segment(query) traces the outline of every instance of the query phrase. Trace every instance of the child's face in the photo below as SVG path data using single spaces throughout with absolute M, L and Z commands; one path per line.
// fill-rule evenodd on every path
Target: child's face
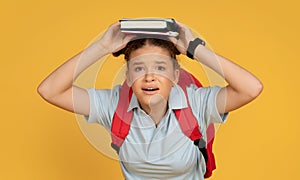
M 169 54 L 168 50 L 157 46 L 150 45 L 146 45 L 134 51 L 130 55 L 130 59 L 128 63 L 127 77 L 127 81 L 128 85 L 132 87 L 133 91 L 142 107 L 149 107 L 153 105 L 157 104 L 163 101 L 168 101 L 169 94 L 171 89 L 173 85 L 177 83 L 179 76 L 179 70 L 174 68 L 173 61 Z

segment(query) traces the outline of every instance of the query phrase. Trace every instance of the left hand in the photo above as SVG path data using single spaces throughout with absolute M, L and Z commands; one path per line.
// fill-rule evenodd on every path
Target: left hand
M 176 21 L 176 23 L 179 29 L 179 38 L 177 39 L 174 37 L 169 37 L 170 40 L 175 44 L 177 48 L 180 52 L 181 54 L 186 55 L 187 49 L 190 41 L 194 40 L 195 38 L 191 31 L 189 27 L 180 22 Z

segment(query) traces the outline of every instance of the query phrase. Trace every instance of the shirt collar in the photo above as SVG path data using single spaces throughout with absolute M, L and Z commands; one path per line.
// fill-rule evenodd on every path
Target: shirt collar
M 173 87 L 172 87 L 170 92 L 169 99 L 169 109 L 182 109 L 188 107 L 187 102 L 187 100 L 185 96 L 184 92 L 180 86 L 176 85 Z M 133 92 L 127 111 L 133 110 L 132 109 L 140 107 L 139 103 L 137 99 L 137 98 Z

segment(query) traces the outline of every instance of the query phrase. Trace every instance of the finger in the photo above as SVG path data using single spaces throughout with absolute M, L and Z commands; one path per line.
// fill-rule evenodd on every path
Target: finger
M 176 45 L 178 41 L 179 40 L 175 37 L 168 37 L 168 38 L 172 43 Z
M 116 23 L 115 21 L 112 25 L 111 23 L 111 27 L 120 27 L 120 22 L 118 21 Z
M 182 23 L 178 21 L 176 21 L 176 23 L 180 30 L 183 29 L 185 29 L 187 26 Z
M 120 22 L 116 22 L 112 24 L 111 24 L 109 28 L 107 29 L 110 31 L 114 33 L 115 34 L 117 34 L 120 30 Z
M 135 39 L 136 39 L 136 35 L 135 35 L 129 34 L 131 35 L 127 35 L 123 38 L 122 45 L 124 47 L 131 41 Z
M 180 26 L 183 26 L 183 23 L 179 22 L 181 21 L 176 20 L 176 24 Z
M 120 31 L 119 37 L 120 35 L 120 39 L 117 41 L 119 41 L 118 46 L 113 52 L 116 52 L 126 47 L 127 43 L 129 42 L 137 36 L 133 35 L 127 35 L 121 32 Z
M 125 43 L 126 41 L 126 44 L 137 37 L 136 35 L 132 34 L 127 34 L 129 35 L 125 35 L 124 40 Z

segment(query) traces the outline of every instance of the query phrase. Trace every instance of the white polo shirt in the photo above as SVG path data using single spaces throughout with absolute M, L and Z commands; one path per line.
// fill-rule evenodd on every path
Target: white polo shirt
M 173 111 L 173 109 L 180 109 L 188 106 L 183 90 L 178 86 L 174 86 L 171 90 L 169 97 L 168 105 L 169 109 L 163 118 L 157 126 L 150 116 L 145 113 L 140 107 L 137 98 L 133 95 L 129 105 L 128 110 L 133 110 L 133 117 L 129 133 L 121 147 L 119 152 L 120 164 L 124 175 L 127 180 L 138 179 L 151 179 L 190 180 L 200 180 L 204 179 L 205 168 L 205 161 L 199 150 L 187 136 L 183 134 Z M 187 88 L 188 99 L 194 115 L 198 121 L 200 131 L 204 137 L 208 123 L 223 123 L 227 117 L 227 114 L 223 115 L 219 114 L 216 107 L 216 96 L 220 88 L 216 86 L 214 87 L 198 88 L 193 85 Z M 96 122 L 102 125 L 110 132 L 113 116 L 119 100 L 119 91 L 121 86 L 119 85 L 110 90 L 103 90 L 89 89 L 90 103 L 90 115 L 87 122 Z

